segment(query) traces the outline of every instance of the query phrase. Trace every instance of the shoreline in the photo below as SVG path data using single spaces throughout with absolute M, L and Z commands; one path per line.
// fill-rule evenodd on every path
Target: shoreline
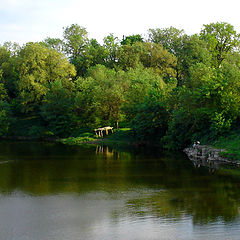
M 193 163 L 197 166 L 201 165 L 202 166 L 206 166 L 210 168 L 214 168 L 218 167 L 222 165 L 235 166 L 239 168 L 240 167 L 240 163 L 239 161 L 228 158 L 225 156 L 226 150 L 227 149 L 220 149 L 213 147 L 209 145 L 195 145 L 197 146 L 186 148 L 184 148 L 183 151 Z

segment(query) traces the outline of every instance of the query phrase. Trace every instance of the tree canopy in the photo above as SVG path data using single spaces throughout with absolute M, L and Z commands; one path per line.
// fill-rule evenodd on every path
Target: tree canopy
M 149 29 L 146 40 L 139 34 L 124 36 L 122 40 L 112 34 L 105 37 L 101 43 L 94 39 L 89 38 L 87 30 L 77 24 L 73 24 L 64 28 L 62 38 L 53 38 L 49 37 L 38 43 L 29 42 L 22 46 L 15 43 L 7 42 L 0 47 L 0 135 L 16 134 L 37 135 L 71 136 L 86 128 L 92 130 L 101 126 L 111 125 L 117 128 L 118 125 L 131 127 L 136 139 L 143 141 L 157 140 L 166 147 L 180 149 L 197 139 L 209 140 L 222 136 L 230 131 L 239 127 L 240 117 L 240 68 L 239 35 L 231 24 L 223 22 L 205 24 L 198 34 L 188 35 L 183 31 L 173 27 Z M 24 129 L 19 124 L 29 122 L 29 126 Z

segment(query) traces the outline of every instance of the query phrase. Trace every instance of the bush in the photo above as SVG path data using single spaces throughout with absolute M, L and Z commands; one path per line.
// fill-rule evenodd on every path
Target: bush
M 59 140 L 64 144 L 69 145 L 78 145 L 88 142 L 94 141 L 95 139 L 96 138 L 89 136 L 93 134 L 85 133 L 87 134 L 82 134 L 82 136 L 76 137 L 71 137 Z
M 10 104 L 5 101 L 0 101 L 0 132 L 0 136 L 2 136 L 6 135 L 10 132 L 10 128 L 12 124 L 13 124 L 15 120 L 12 115 L 11 106 Z

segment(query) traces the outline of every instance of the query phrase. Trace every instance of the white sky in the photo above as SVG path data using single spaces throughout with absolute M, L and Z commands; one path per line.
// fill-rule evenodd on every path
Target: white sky
M 40 41 L 48 37 L 62 37 L 63 27 L 76 23 L 86 28 L 89 33 L 89 37 L 94 38 L 101 42 L 104 37 L 111 33 L 117 36 L 121 39 L 123 35 L 140 34 L 145 35 L 149 28 L 163 28 L 173 26 L 180 29 L 184 29 L 187 34 L 199 33 L 203 25 L 213 22 L 227 22 L 233 25 L 240 34 L 240 25 L 239 0 L 147 0 L 123 0 L 119 1 L 115 0 L 0 0 L 0 43 L 7 41 L 17 42 L 21 44 L 31 41 Z

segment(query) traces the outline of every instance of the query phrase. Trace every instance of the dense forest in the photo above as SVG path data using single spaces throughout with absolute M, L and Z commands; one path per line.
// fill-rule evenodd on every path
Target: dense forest
M 235 31 L 233 26 L 224 22 L 205 24 L 199 34 L 187 35 L 184 31 L 173 27 L 165 28 L 149 29 L 144 38 L 141 34 L 125 36 L 120 40 L 112 34 L 106 36 L 101 45 L 96 39 L 89 39 L 87 29 L 76 24 L 63 28 L 62 39 L 49 37 L 41 42 L 30 42 L 20 47 L 17 43 L 6 42 L 0 48 L 0 136 L 30 136 L 35 137 L 52 136 L 65 137 L 72 136 L 84 131 L 91 131 L 95 128 L 110 125 L 116 128 L 127 126 L 131 128 L 136 138 L 140 141 L 157 141 L 168 148 L 181 149 L 196 139 L 206 141 L 215 139 L 239 127 L 240 119 L 240 35 Z

